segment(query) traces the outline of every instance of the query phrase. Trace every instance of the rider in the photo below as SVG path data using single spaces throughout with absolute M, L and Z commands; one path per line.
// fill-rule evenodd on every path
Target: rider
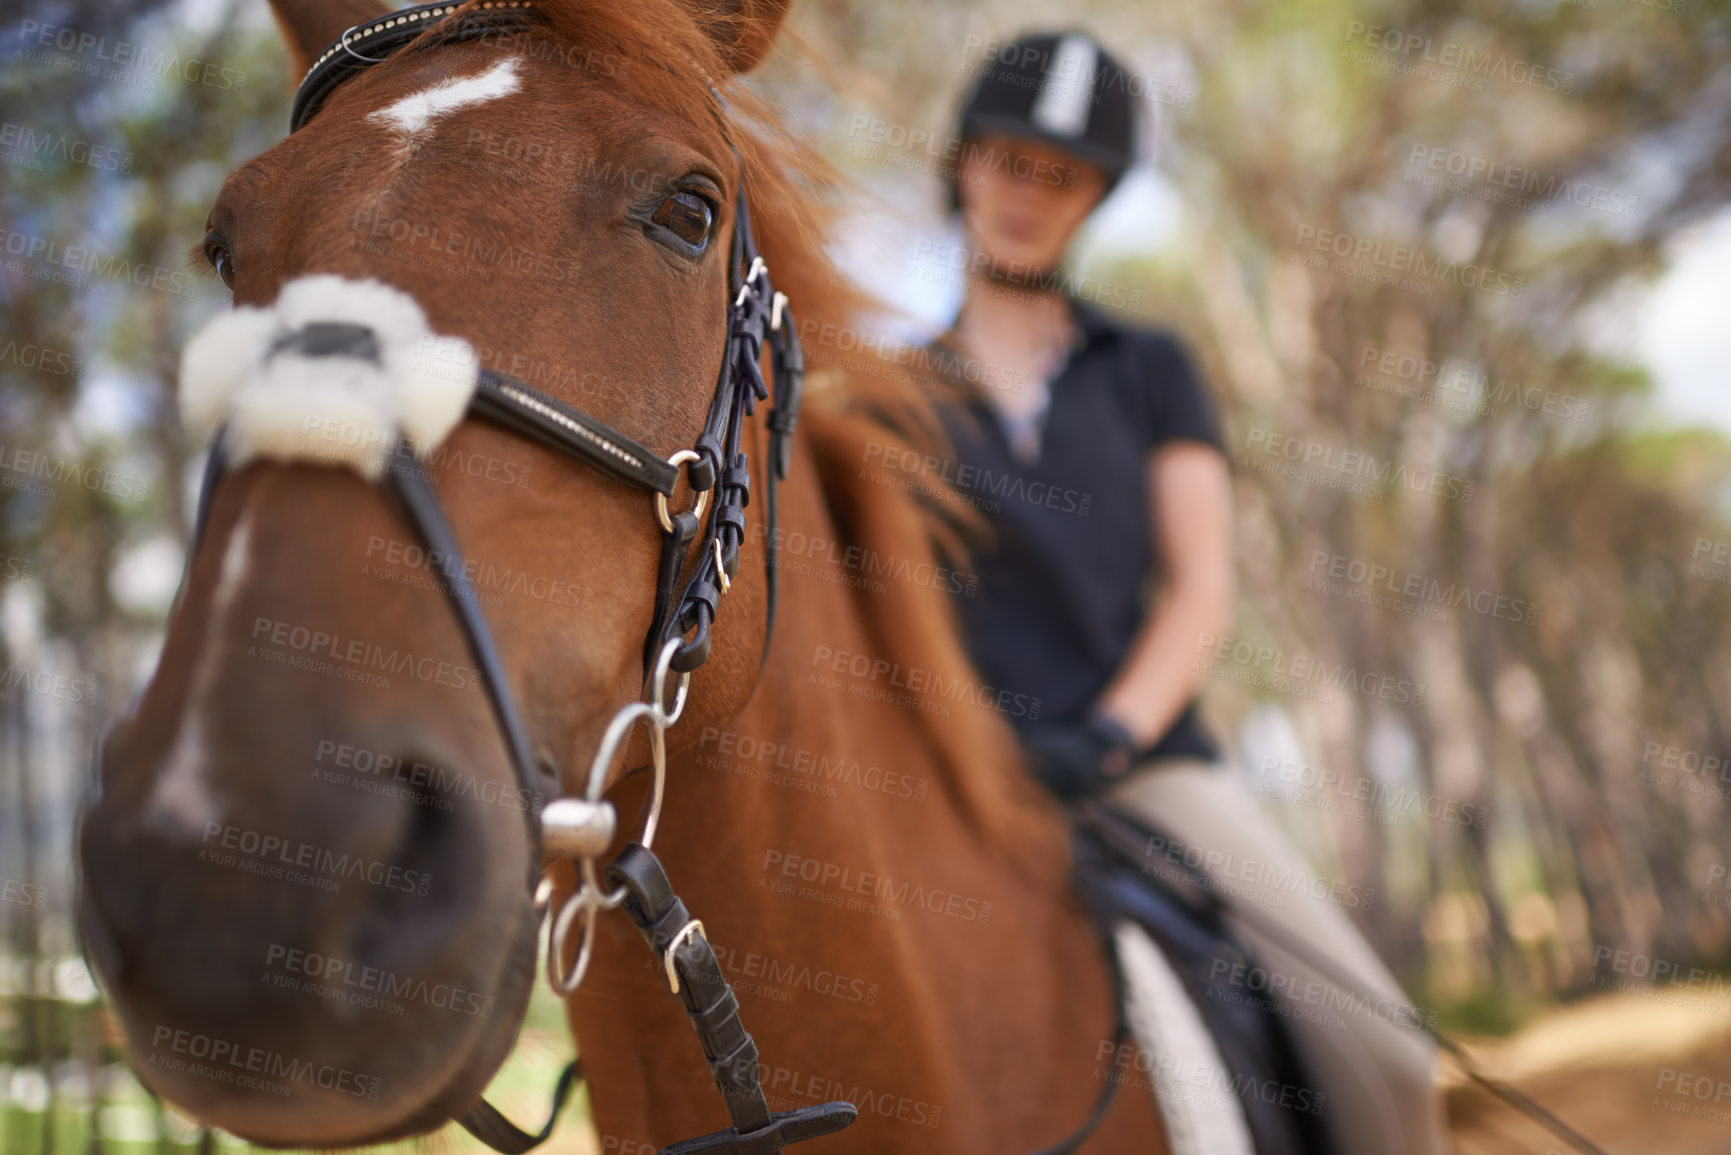
M 1172 334 L 1131 327 L 1063 291 L 1057 268 L 1076 229 L 1130 166 L 1134 128 L 1131 78 L 1095 41 L 1081 33 L 1032 35 L 991 54 L 964 106 L 950 194 L 968 236 L 971 257 L 961 312 L 937 346 L 992 370 L 954 381 L 961 401 L 944 412 L 961 476 L 1019 479 L 1009 498 L 981 501 L 994 531 L 976 555 L 978 591 L 957 601 L 972 656 L 986 683 L 1042 699 L 1039 719 L 1014 718 L 1036 775 L 1063 799 L 1100 793 L 1188 847 L 1274 866 L 1277 878 L 1306 869 L 1266 817 L 1197 716 L 1198 655 L 1203 638 L 1225 636 L 1231 610 L 1231 496 L 1227 461 L 1213 405 L 1184 346 Z M 1443 1151 L 1429 1040 L 1383 1016 L 1320 1016 L 1296 1006 L 1284 1021 L 1324 1099 L 1334 1149 L 1347 1155 L 1427 1155 Z M 1259 888 L 1235 878 L 1223 894 L 1267 889 L 1256 923 L 1278 923 L 1277 940 L 1238 920 L 1263 966 L 1309 979 L 1315 973 L 1277 944 L 1293 938 L 1392 1005 L 1406 1006 L 1398 987 L 1341 909 L 1313 896 L 1329 888 Z

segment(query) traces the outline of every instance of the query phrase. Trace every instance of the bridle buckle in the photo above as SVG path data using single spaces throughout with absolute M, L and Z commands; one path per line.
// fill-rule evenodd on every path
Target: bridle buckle
M 665 973 L 669 983 L 671 993 L 677 995 L 681 989 L 675 963 L 675 952 L 686 940 L 695 935 L 707 941 L 707 937 L 701 920 L 691 919 L 676 933 L 663 954 L 663 964 Z

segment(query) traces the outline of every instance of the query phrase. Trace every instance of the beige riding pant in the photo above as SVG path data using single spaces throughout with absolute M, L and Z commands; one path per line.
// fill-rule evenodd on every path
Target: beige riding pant
M 1160 832 L 1166 845 L 1151 847 L 1147 870 L 1182 870 L 1181 861 L 1205 874 L 1256 957 L 1254 970 L 1220 976 L 1247 999 L 1273 1003 L 1324 1101 L 1320 1113 L 1340 1155 L 1436 1155 L 1447 1151 L 1434 1079 L 1435 1051 L 1431 1040 L 1410 1025 L 1416 1012 L 1345 912 L 1364 892 L 1317 879 L 1262 810 L 1260 802 L 1231 767 L 1188 757 L 1147 763 L 1109 790 L 1109 799 Z M 1294 941 L 1306 956 L 1317 958 L 1357 989 L 1345 993 L 1284 945 Z

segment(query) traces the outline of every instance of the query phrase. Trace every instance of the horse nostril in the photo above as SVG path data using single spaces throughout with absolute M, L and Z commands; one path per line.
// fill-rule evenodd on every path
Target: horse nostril
M 477 787 L 472 776 L 420 754 L 405 754 L 393 763 L 404 770 L 405 785 L 398 796 L 408 813 L 386 854 L 387 885 L 371 889 L 365 914 L 353 925 L 349 947 L 357 957 L 401 960 L 416 953 L 435 950 L 451 919 L 465 917 L 484 890 L 489 871 L 480 848 L 488 843 L 480 828 L 486 824 L 489 792 Z

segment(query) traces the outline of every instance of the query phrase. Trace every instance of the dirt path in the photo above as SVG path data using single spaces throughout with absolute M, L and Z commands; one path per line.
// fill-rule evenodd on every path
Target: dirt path
M 1508 1039 L 1468 1044 L 1487 1074 L 1510 1081 L 1612 1155 L 1724 1155 L 1731 1150 L 1731 999 L 1663 991 L 1612 994 L 1555 1011 Z M 1564 1142 L 1464 1079 L 1455 1063 L 1444 1058 L 1448 1108 L 1458 1155 L 1574 1155 Z

